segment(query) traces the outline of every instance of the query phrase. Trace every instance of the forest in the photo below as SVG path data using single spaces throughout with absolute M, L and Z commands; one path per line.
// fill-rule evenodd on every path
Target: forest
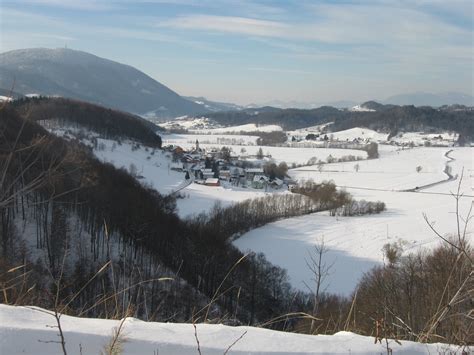
M 279 125 L 285 130 L 299 129 L 331 122 L 330 130 L 336 131 L 359 127 L 364 127 L 383 132 L 389 133 L 393 136 L 402 131 L 418 131 L 445 130 L 457 132 L 464 135 L 470 140 L 474 140 L 474 111 L 465 108 L 456 110 L 445 107 L 438 109 L 427 107 L 384 105 L 372 103 L 372 107 L 377 107 L 378 111 L 356 112 L 341 110 L 327 106 L 309 110 L 295 109 L 255 110 L 251 112 L 248 110 L 212 113 L 206 116 L 223 125 L 237 125 L 249 123 L 264 124 L 274 124 Z
M 111 139 L 129 138 L 146 145 L 153 147 L 161 147 L 161 137 L 155 133 L 162 129 L 158 126 L 138 116 L 100 106 L 86 102 L 64 98 L 36 97 L 29 98 L 25 97 L 14 101 L 11 104 L 21 116 L 34 121 L 54 121 L 58 126 L 72 128 L 79 127 L 91 130 L 101 134 L 104 138 Z

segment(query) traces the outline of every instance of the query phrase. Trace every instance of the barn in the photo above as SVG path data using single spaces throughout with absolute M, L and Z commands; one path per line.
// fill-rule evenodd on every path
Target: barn
M 204 184 L 207 186 L 218 186 L 220 185 L 219 180 L 218 178 L 208 178 L 206 179 Z

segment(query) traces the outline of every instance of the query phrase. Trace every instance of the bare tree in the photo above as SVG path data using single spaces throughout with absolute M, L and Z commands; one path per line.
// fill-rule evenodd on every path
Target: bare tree
M 429 341 L 430 339 L 442 322 L 452 316 L 461 318 L 470 323 L 469 329 L 472 336 L 472 328 L 474 317 L 474 310 L 470 306 L 464 314 L 452 314 L 455 306 L 470 301 L 472 306 L 472 300 L 474 296 L 474 262 L 471 248 L 468 242 L 467 237 L 468 226 L 471 220 L 474 216 L 472 213 L 474 204 L 472 201 L 469 209 L 466 215 L 462 216 L 460 210 L 460 202 L 464 195 L 461 191 L 461 187 L 464 173 L 464 169 L 462 169 L 456 192 L 452 193 L 456 203 L 456 211 L 455 211 L 457 231 L 453 239 L 443 236 L 435 227 L 433 222 L 430 222 L 426 214 L 423 215 L 426 222 L 432 231 L 445 243 L 456 250 L 458 254 L 456 260 L 465 259 L 464 267 L 470 270 L 457 289 L 444 307 L 441 307 L 442 299 L 440 301 L 440 305 L 437 312 L 433 316 L 431 320 L 426 326 L 426 330 L 419 335 L 418 341 Z M 469 330 L 467 334 L 463 335 L 464 339 L 459 339 L 462 344 L 469 344 Z M 448 289 L 449 278 L 444 290 Z
M 316 326 L 316 318 L 318 313 L 321 300 L 321 296 L 327 289 L 328 285 L 326 282 L 332 268 L 333 268 L 335 261 L 328 263 L 325 261 L 325 257 L 329 250 L 324 242 L 324 237 L 318 244 L 314 245 L 313 249 L 309 252 L 309 256 L 306 260 L 306 264 L 312 274 L 312 280 L 314 283 L 314 288 L 305 283 L 305 285 L 313 295 L 313 302 L 312 317 L 311 322 L 310 333 L 313 334 L 317 331 Z

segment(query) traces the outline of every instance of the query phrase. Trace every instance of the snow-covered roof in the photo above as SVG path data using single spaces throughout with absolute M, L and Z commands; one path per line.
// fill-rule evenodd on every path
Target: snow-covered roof
M 271 182 L 279 186 L 283 185 L 284 182 L 282 182 L 284 181 L 278 178 L 276 178 Z
M 217 178 L 207 178 L 205 181 L 206 184 L 215 184 L 219 182 L 219 179 Z
M 248 168 L 244 170 L 246 171 L 244 172 L 249 173 L 263 173 L 263 169 L 261 168 Z
M 266 181 L 269 179 L 266 176 L 262 175 L 255 175 L 253 179 L 254 182 L 258 182 L 262 180 Z

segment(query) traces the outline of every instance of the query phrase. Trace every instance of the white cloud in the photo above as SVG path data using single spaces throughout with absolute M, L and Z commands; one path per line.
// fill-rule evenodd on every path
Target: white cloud
M 273 73 L 277 73 L 298 74 L 306 74 L 304 75 L 310 74 L 314 74 L 314 72 L 296 69 L 277 68 L 267 67 L 252 67 L 248 68 L 249 71 L 268 72 Z
M 158 23 L 157 26 L 162 27 L 169 27 L 178 29 L 197 30 L 223 32 L 268 37 L 285 37 L 285 33 L 291 29 L 290 26 L 280 22 L 241 17 L 226 16 L 206 15 L 188 15 L 184 16 L 180 16 L 169 20 L 165 20 Z
M 348 56 L 369 60 L 373 58 L 383 61 L 396 60 L 402 56 L 406 59 L 410 54 L 415 62 L 426 60 L 441 62 L 464 60 L 472 60 L 472 29 L 463 28 L 441 20 L 440 18 L 413 6 L 402 6 L 401 1 L 382 1 L 371 5 L 365 4 L 336 4 L 310 5 L 307 9 L 313 16 L 303 22 L 273 21 L 244 17 L 209 15 L 186 15 L 159 22 L 157 27 L 176 29 L 195 32 L 230 34 L 245 36 L 250 39 L 259 40 L 271 46 L 283 48 L 282 54 L 311 58 L 329 59 L 338 57 L 342 59 Z M 446 50 L 450 47 L 456 50 Z
M 3 0 L 5 4 L 15 4 L 36 5 L 50 7 L 72 9 L 78 10 L 95 11 L 105 11 L 109 10 L 114 7 L 113 5 L 114 1 L 94 0 L 14 0 L 16 1 L 8 0 Z

